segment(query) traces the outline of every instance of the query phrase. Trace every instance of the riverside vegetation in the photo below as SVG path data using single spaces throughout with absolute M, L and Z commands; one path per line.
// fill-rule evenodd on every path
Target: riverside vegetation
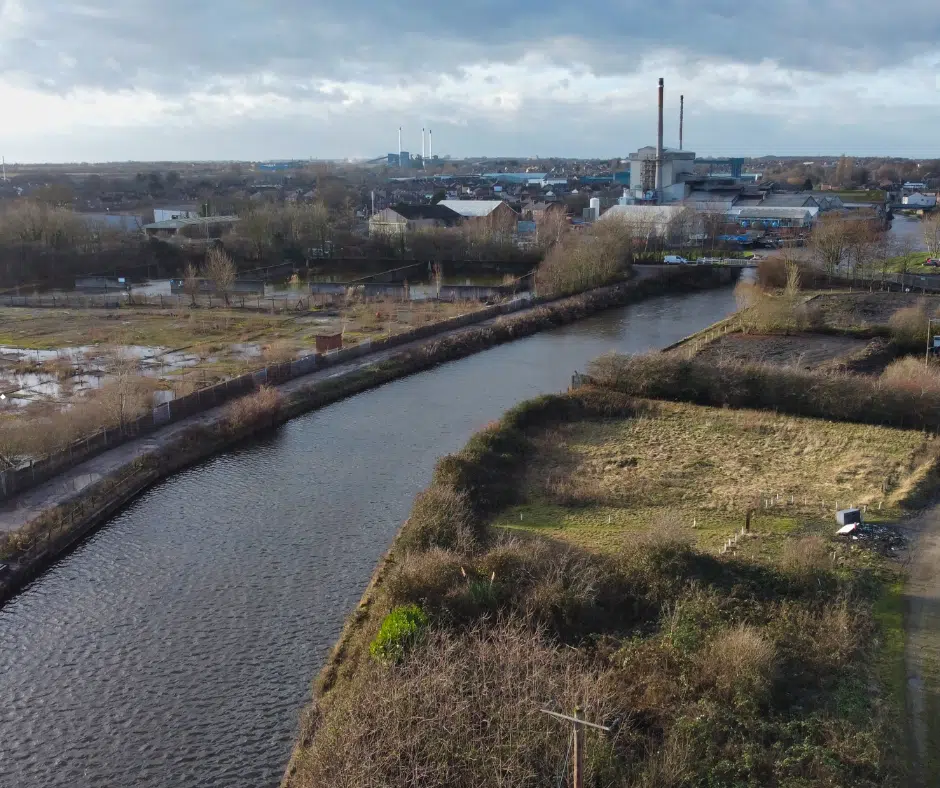
M 560 781 L 568 759 L 568 730 L 538 710 L 584 708 L 588 719 L 612 728 L 586 737 L 586 786 L 899 786 L 908 784 L 903 712 L 905 678 L 898 565 L 887 558 L 832 539 L 834 506 L 867 503 L 870 519 L 892 520 L 930 494 L 937 482 L 938 443 L 908 419 L 896 420 L 915 431 L 873 423 L 855 398 L 837 407 L 822 376 L 775 377 L 781 370 L 751 367 L 744 376 L 712 368 L 716 384 L 691 362 L 663 354 L 639 360 L 607 358 L 593 370 L 598 385 L 521 404 L 439 463 L 318 681 L 284 785 L 536 786 Z M 892 393 L 880 382 L 886 403 L 899 396 L 921 413 L 935 407 L 930 392 Z M 776 413 L 663 402 L 700 399 L 713 404 L 778 408 Z M 722 545 L 745 524 L 749 510 L 751 527 L 730 552 Z M 396 630 L 402 634 L 394 651 L 386 643 Z M 406 616 L 409 627 L 382 625 Z

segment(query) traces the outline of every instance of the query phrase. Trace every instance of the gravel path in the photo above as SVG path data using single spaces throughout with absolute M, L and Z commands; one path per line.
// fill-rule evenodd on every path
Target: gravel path
M 940 506 L 936 506 L 920 516 L 914 524 L 917 533 L 911 555 L 911 571 L 905 591 L 907 640 L 905 656 L 908 680 L 908 708 L 916 757 L 915 772 L 920 788 L 935 786 L 940 776 L 937 772 L 940 755 Z

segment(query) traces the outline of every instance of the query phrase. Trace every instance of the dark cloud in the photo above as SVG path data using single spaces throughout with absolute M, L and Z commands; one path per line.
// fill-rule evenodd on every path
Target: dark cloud
M 141 87 L 172 94 L 214 79 L 271 72 L 278 76 L 287 95 L 316 78 L 392 83 L 403 77 L 456 72 L 462 64 L 483 61 L 510 61 L 533 50 L 558 63 L 584 62 L 596 74 L 625 74 L 635 70 L 640 60 L 662 46 L 677 49 L 683 60 L 719 57 L 747 63 L 775 58 L 788 68 L 833 73 L 848 69 L 873 70 L 935 45 L 940 33 L 940 4 L 935 0 L 906 0 L 902 10 L 876 0 L 776 0 L 772 4 L 731 0 L 660 0 L 654 3 L 553 0 L 515 4 L 492 0 L 446 3 L 435 0 L 408 0 L 402 3 L 373 0 L 270 0 L 212 0 L 196 3 L 191 0 L 83 0 L 23 0 L 28 24 L 0 46 L 0 71 L 15 71 L 42 89 L 65 91 L 79 86 L 112 89 Z

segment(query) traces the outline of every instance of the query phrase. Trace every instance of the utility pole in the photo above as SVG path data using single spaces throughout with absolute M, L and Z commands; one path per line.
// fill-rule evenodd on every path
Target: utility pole
M 573 743 L 572 772 L 572 788 L 583 788 L 584 734 L 585 726 L 597 729 L 606 732 L 611 732 L 609 727 L 586 721 L 583 716 L 581 706 L 575 708 L 573 717 L 541 708 L 541 712 L 560 720 L 572 723 Z
M 940 323 L 940 319 L 936 318 L 928 318 L 925 358 L 925 366 L 929 365 L 929 360 L 932 347 L 932 324 L 936 322 Z

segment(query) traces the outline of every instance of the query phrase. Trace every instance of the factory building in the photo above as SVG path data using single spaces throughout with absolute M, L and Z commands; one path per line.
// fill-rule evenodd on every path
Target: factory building
M 630 155 L 630 182 L 634 199 L 651 201 L 657 198 L 664 203 L 676 202 L 685 199 L 691 191 L 687 181 L 695 178 L 694 171 L 695 152 L 663 148 L 661 157 L 657 157 L 657 147 L 647 146 Z M 662 181 L 658 191 L 656 185 L 656 173 L 659 160 Z

